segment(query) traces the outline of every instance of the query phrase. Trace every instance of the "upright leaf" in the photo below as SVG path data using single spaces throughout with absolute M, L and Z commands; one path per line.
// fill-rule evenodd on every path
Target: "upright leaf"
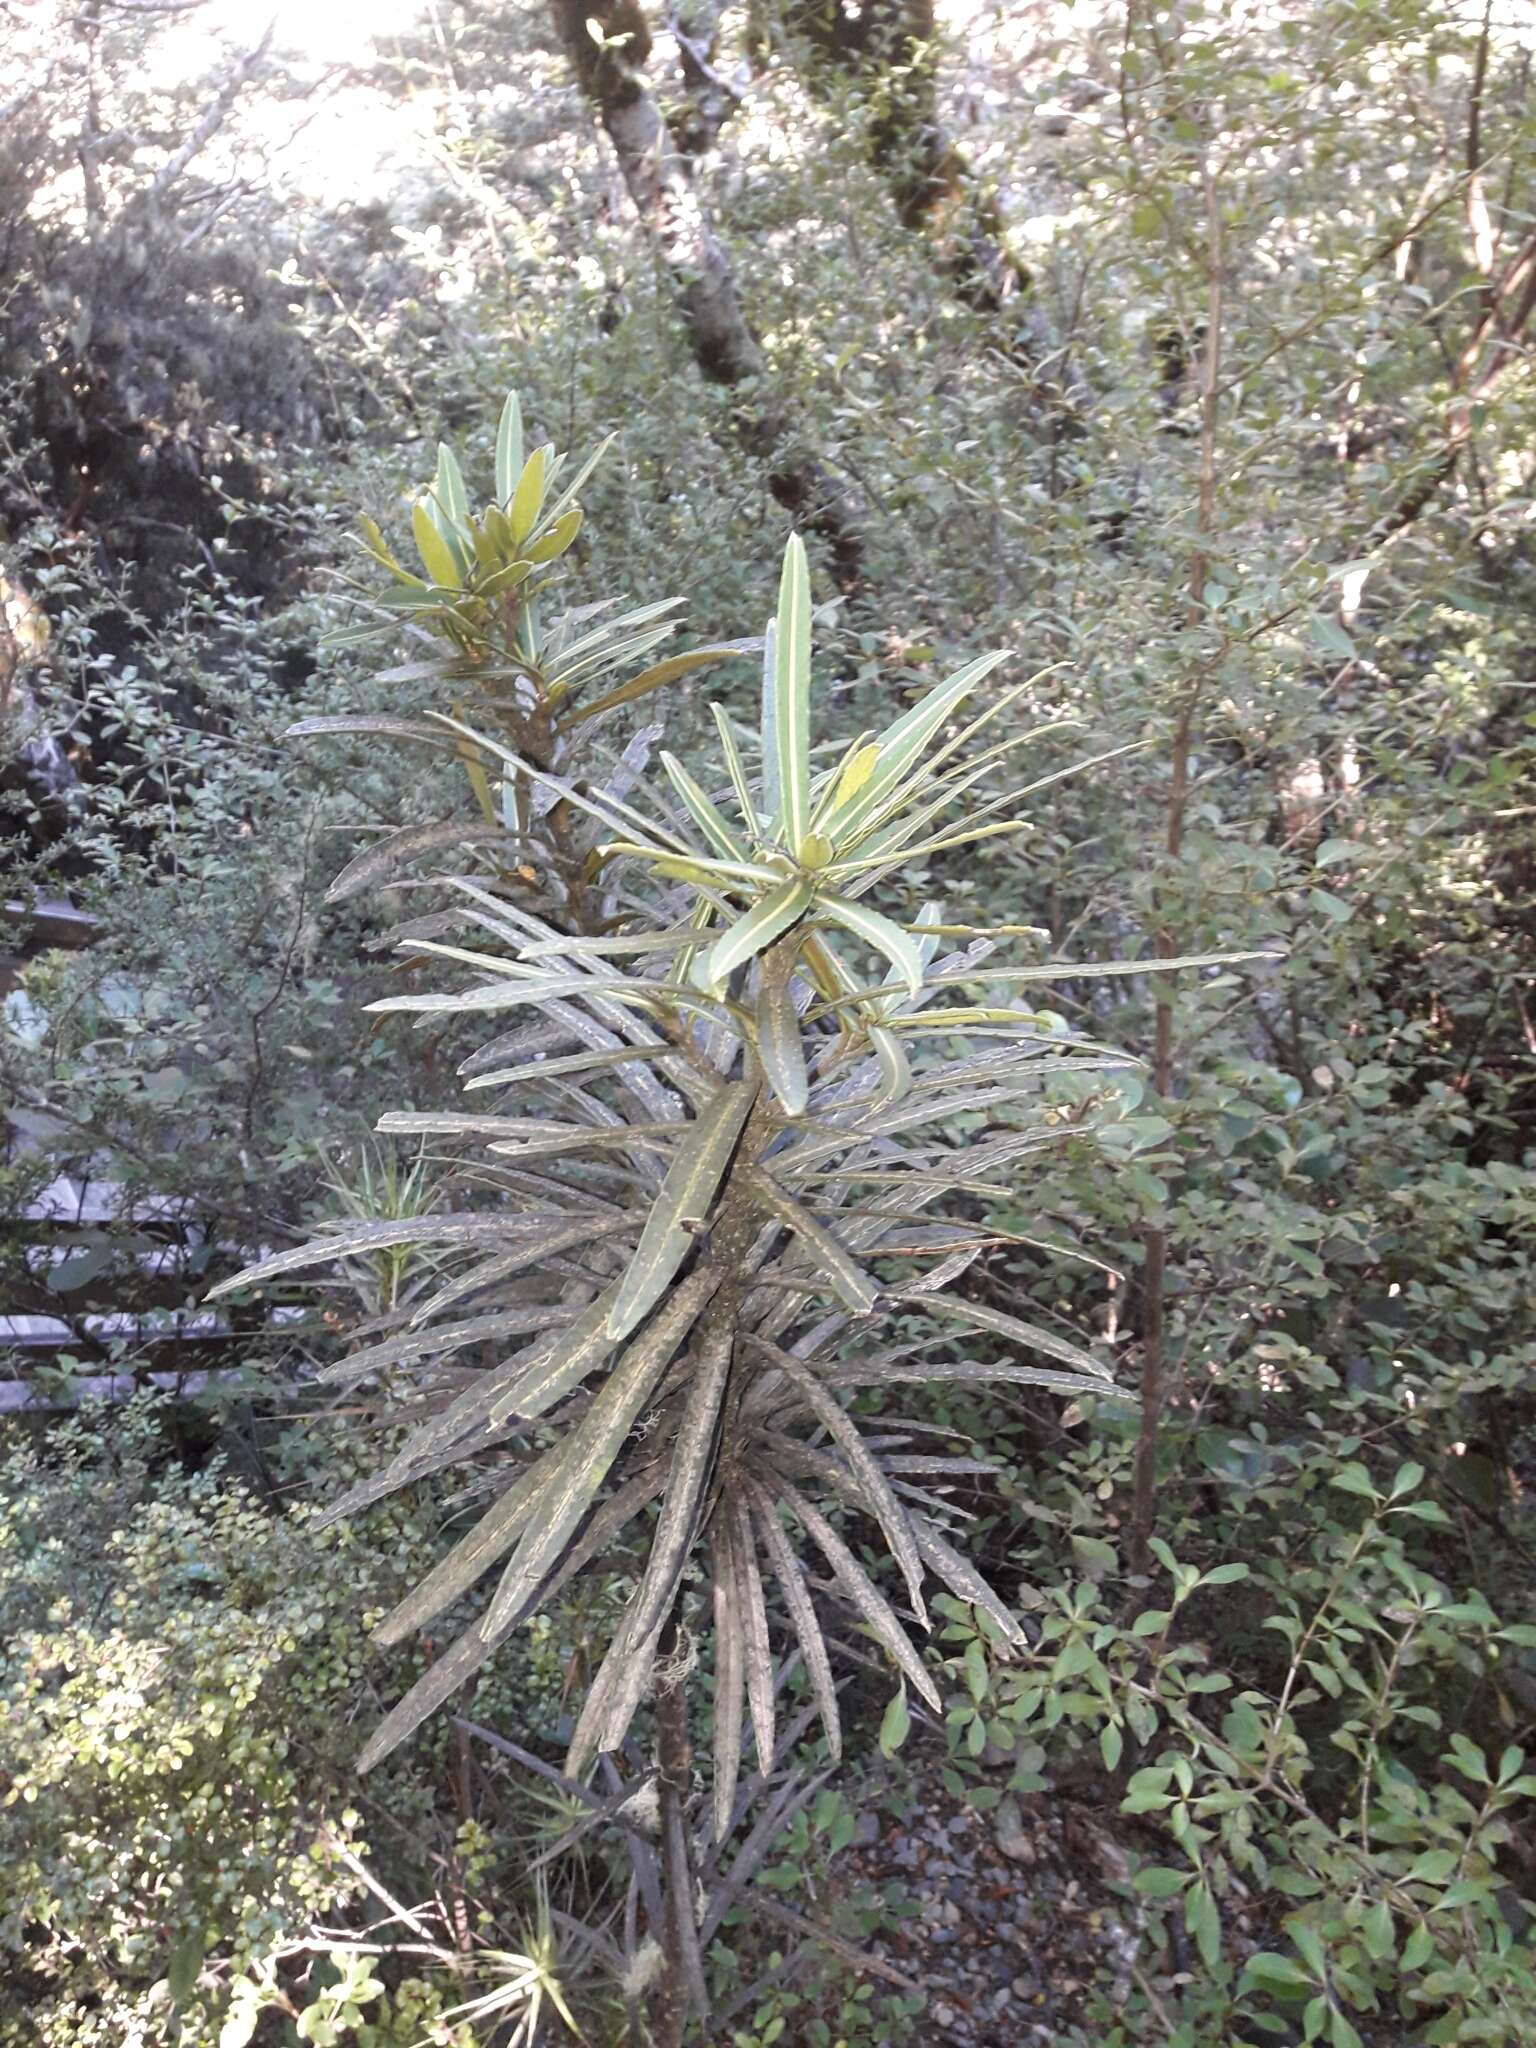
M 523 428 L 520 401 L 515 391 L 507 396 L 499 421 L 496 443 L 496 496 L 499 505 L 504 508 L 509 504 L 523 467 Z
M 775 763 L 782 812 L 783 842 L 796 859 L 810 826 L 809 698 L 811 669 L 811 608 L 809 570 L 804 544 L 796 534 L 786 544 L 775 630 L 775 655 L 772 698 L 772 730 L 763 733 L 765 759 L 771 751 Z

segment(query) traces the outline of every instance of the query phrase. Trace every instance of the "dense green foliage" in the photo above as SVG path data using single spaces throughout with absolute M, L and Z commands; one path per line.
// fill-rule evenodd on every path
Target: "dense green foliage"
M 1043 965 L 1052 1030 L 1138 1055 L 1140 1070 L 1053 1073 L 1029 1110 L 1056 1138 L 968 1219 L 994 1238 L 962 1283 L 981 1308 L 1090 1344 L 1129 1400 L 939 1382 L 900 1397 L 943 1456 L 980 1442 L 993 1469 L 952 1482 L 971 1555 L 1029 1637 L 1012 1655 L 970 1606 L 942 1606 L 945 1714 L 907 1699 L 814 1587 L 842 1678 L 849 1798 L 866 1758 L 988 1816 L 1047 1802 L 1088 1813 L 1119 1842 L 1130 1969 L 1106 1956 L 1071 2025 L 1093 2042 L 1518 2041 L 1536 2030 L 1530 1922 L 1532 1300 L 1531 641 L 1533 40 L 1524 8 L 1443 0 L 1294 0 L 1268 7 L 937 6 L 872 5 L 858 35 L 840 10 L 767 1 L 681 11 L 691 52 L 623 4 L 579 9 L 615 40 L 578 87 L 562 8 L 438 6 L 338 81 L 258 59 L 195 155 L 176 161 L 225 74 L 167 58 L 177 22 L 136 10 L 35 9 L 2 61 L 0 167 L 15 280 L 1 306 L 6 898 L 68 895 L 104 921 L 92 951 L 36 958 L 6 1005 L 0 1069 L 13 1138 L 0 1196 L 17 1215 L 61 1167 L 187 1203 L 200 1224 L 170 1282 L 144 1288 L 154 1227 L 62 1230 L 19 1219 L 0 1253 L 1 1307 L 64 1315 L 78 1369 L 166 1365 L 165 1345 L 100 1329 L 102 1311 L 188 1305 L 245 1254 L 299 1242 L 318 1220 L 463 1199 L 462 1160 L 365 1151 L 380 1112 L 445 1113 L 467 1042 L 361 1008 L 397 991 L 373 899 L 324 890 L 391 829 L 486 822 L 460 758 L 373 736 L 282 741 L 294 720 L 444 710 L 438 637 L 315 654 L 344 620 L 333 571 L 382 580 L 346 537 L 360 506 L 397 548 L 441 437 L 489 480 L 501 393 L 521 391 L 530 444 L 609 448 L 560 567 L 574 601 L 686 599 L 684 646 L 761 630 L 791 518 L 807 532 L 829 731 L 880 733 L 943 677 L 995 646 L 1015 650 L 982 699 L 1050 666 L 1026 702 L 1080 721 L 1030 752 L 1029 778 L 1104 758 L 1014 804 L 1027 832 L 913 858 L 879 898 L 892 919 L 1018 928 L 1009 957 Z M 498 1485 L 496 1462 L 346 1530 L 108 1425 L 103 1452 L 32 1420 L 4 1513 L 5 1769 L 20 1876 L 3 1927 L 29 2028 L 53 2044 L 166 2036 L 173 1957 L 206 1956 L 182 2039 L 216 2043 L 244 1972 L 253 2027 L 405 2042 L 514 1966 L 455 1981 L 455 1957 L 539 1950 L 528 1779 L 508 1758 L 458 1777 L 442 1720 L 387 1765 L 413 1845 L 374 1824 L 349 1764 L 423 1649 L 381 1665 L 361 1630 L 464 1536 Z M 703 1963 L 740 2039 L 901 2039 L 905 2000 L 855 1967 L 884 1922 L 838 1880 L 844 1808 L 805 1809 L 753 1885 L 846 1941 L 743 1996 L 808 1931 L 721 1915 Z M 252 1444 L 323 1506 L 392 1452 L 397 1381 L 361 1445 L 318 1377 L 434 1268 L 352 1264 L 319 1313 L 219 1354 L 252 1366 L 219 1427 L 247 1470 Z M 471 1717 L 552 1760 L 645 1566 L 637 1545 L 564 1592 L 480 1682 Z M 434 1917 L 430 1956 L 379 1960 L 379 1994 L 328 1996 L 304 1946 L 385 1918 L 351 1864 L 309 1853 L 322 1830 L 414 1908 L 465 1824 L 494 1835 L 465 1945 Z M 589 2038 L 640 2038 L 623 1835 L 579 1821 L 558 1899 L 614 1936 L 612 1956 L 559 1929 Z M 679 763 L 716 794 L 714 697 L 750 726 L 758 687 L 747 663 L 676 678 L 604 726 L 607 748 L 654 719 Z M 687 142 L 687 207 L 651 205 L 617 103 L 638 90 Z M 272 142 L 317 106 L 374 114 L 303 193 Z M 1174 977 L 1089 978 L 1069 963 L 1158 953 L 1278 956 Z M 953 1163 L 1019 1133 L 1017 1110 L 983 1103 L 945 1122 Z M 833 1519 L 886 1600 L 905 1605 L 875 1523 L 848 1508 Z M 692 206 L 729 260 L 730 303 L 690 300 L 696 259 Z M 166 1844 L 217 1796 L 231 1815 L 186 1864 Z M 759 357 L 695 360 L 735 307 Z M 860 1392 L 858 1429 L 878 1433 L 885 1393 Z M 692 1738 L 711 1742 L 706 1649 Z

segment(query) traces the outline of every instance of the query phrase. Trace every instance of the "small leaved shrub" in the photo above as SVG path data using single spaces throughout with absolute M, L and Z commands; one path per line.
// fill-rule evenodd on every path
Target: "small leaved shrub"
M 275 2002 L 303 2017 L 312 1923 L 342 1926 L 369 1848 L 345 1773 L 353 1720 L 369 1706 L 364 1623 L 392 1595 L 394 1553 L 419 1547 L 426 1533 L 396 1509 L 367 1525 L 317 1533 L 307 1507 L 273 1513 L 215 1461 L 196 1473 L 170 1463 L 151 1407 L 135 1403 L 108 1428 L 76 1420 L 52 1429 L 43 1448 L 12 1448 L 0 1469 L 0 1852 L 7 1878 L 0 1914 L 0 2042 L 66 2048 L 237 2037 L 237 2014 Z M 395 1811 L 420 1810 L 422 1786 L 390 1786 Z M 438 2009 L 435 1988 L 410 1993 L 427 2018 Z

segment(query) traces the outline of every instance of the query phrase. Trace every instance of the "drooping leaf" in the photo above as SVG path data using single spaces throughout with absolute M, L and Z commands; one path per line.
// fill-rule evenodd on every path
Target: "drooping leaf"
M 928 1625 L 922 1591 L 923 1573 L 919 1547 L 906 1513 L 849 1414 L 806 1367 L 786 1353 L 757 1339 L 780 1372 L 791 1381 L 808 1410 L 827 1430 L 842 1451 L 870 1513 L 878 1523 L 905 1580 L 914 1613 L 920 1625 Z
M 940 1694 L 889 1604 L 833 1527 L 790 1481 L 777 1474 L 774 1487 L 827 1559 L 846 1597 L 915 1688 L 937 1712 L 941 1708 Z
M 853 1260 L 831 1231 L 822 1225 L 764 1169 L 753 1168 L 748 1175 L 748 1185 L 754 1197 L 766 1211 L 792 1231 L 809 1252 L 831 1284 L 839 1299 L 856 1315 L 869 1315 L 880 1300 L 880 1290 L 871 1277 Z
M 359 1253 L 391 1249 L 407 1244 L 496 1242 L 515 1240 L 521 1230 L 531 1227 L 526 1219 L 492 1215 L 430 1215 L 347 1224 L 303 1245 L 272 1254 L 211 1288 L 205 1298 L 211 1301 L 242 1288 L 286 1274 Z
M 774 1764 L 776 1719 L 774 1671 L 766 1607 L 749 1507 L 745 1496 L 734 1490 L 728 1498 L 722 1498 L 717 1512 L 732 1515 L 733 1555 L 736 1570 L 738 1606 L 742 1621 L 746 1688 L 752 1717 L 759 1770 L 767 1777 Z
M 791 993 L 792 961 L 775 962 L 772 958 L 763 965 L 755 1011 L 756 1050 L 767 1081 L 789 1116 L 803 1116 L 808 1102 L 808 1079 L 801 1021 Z
M 750 1083 L 724 1083 L 682 1139 L 644 1227 L 639 1244 L 618 1287 L 609 1320 L 609 1334 L 617 1340 L 628 1335 L 658 1301 L 695 1241 L 690 1224 L 702 1225 L 755 1098 L 755 1089 Z
M 1112 1385 L 1112 1375 L 1108 1367 L 1085 1350 L 1052 1332 L 980 1303 L 970 1301 L 960 1296 L 941 1294 L 902 1295 L 898 1298 L 919 1302 L 928 1313 L 956 1319 L 973 1328 L 984 1329 L 1031 1349 L 1042 1352 L 1095 1379 Z
M 488 1639 L 495 1636 L 519 1615 L 553 1567 L 601 1487 L 636 1418 L 699 1313 L 719 1283 L 719 1274 L 705 1267 L 681 1284 L 652 1327 L 631 1343 L 560 1450 L 560 1464 L 533 1525 L 525 1531 L 480 1627 Z
M 446 820 L 431 824 L 405 828 L 371 844 L 339 873 L 326 890 L 325 902 L 336 905 L 365 891 L 396 869 L 430 852 L 457 845 L 489 844 L 506 841 L 506 831 L 498 825 L 468 824 L 461 820 Z
M 839 1761 L 842 1752 L 841 1729 L 835 1688 L 825 1642 L 797 1560 L 783 1528 L 773 1498 L 755 1480 L 746 1481 L 755 1525 L 761 1534 L 798 1641 L 812 1692 L 818 1706 L 832 1761 Z
M 731 1331 L 712 1333 L 702 1345 L 697 1374 L 689 1384 L 673 1450 L 663 1505 L 643 1576 L 624 1618 L 621 1634 L 635 1648 L 663 1623 L 697 1529 L 705 1485 L 710 1473 L 722 1404 L 729 1378 L 734 1342 Z
M 374 1640 L 383 1648 L 399 1642 L 436 1617 L 473 1585 L 519 1537 L 542 1489 L 537 1463 L 518 1475 L 471 1530 L 373 1630 Z
M 729 1831 L 742 1754 L 746 1655 L 733 1546 L 734 1525 L 729 1516 L 717 1513 L 711 1524 L 711 1539 L 715 1669 L 713 1712 L 714 1754 L 713 1814 L 715 1840 L 723 1841 Z

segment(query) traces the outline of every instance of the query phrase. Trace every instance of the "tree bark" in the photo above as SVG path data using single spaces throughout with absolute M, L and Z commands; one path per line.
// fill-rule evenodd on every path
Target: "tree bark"
M 704 210 L 688 159 L 678 146 L 642 74 L 651 45 L 643 13 L 636 0 L 549 0 L 555 24 L 582 90 L 607 134 L 642 226 L 665 268 L 699 368 L 708 380 L 740 391 L 738 426 L 745 446 L 769 465 L 769 483 L 775 497 L 799 524 L 815 530 L 828 542 L 840 587 L 851 590 L 861 581 L 860 506 L 804 445 L 785 408 L 767 389 L 761 350 L 740 304 L 730 261 Z
M 843 0 L 784 0 L 782 19 L 809 58 L 799 66 L 806 87 L 816 94 L 831 71 L 858 78 L 870 104 L 869 156 L 886 183 L 903 225 L 931 240 L 939 266 L 963 302 L 982 312 L 995 312 L 1030 285 L 1028 270 L 1007 250 L 1000 214 L 961 147 L 945 131 L 939 113 L 937 90 L 938 33 L 933 0 L 868 0 L 860 7 Z

